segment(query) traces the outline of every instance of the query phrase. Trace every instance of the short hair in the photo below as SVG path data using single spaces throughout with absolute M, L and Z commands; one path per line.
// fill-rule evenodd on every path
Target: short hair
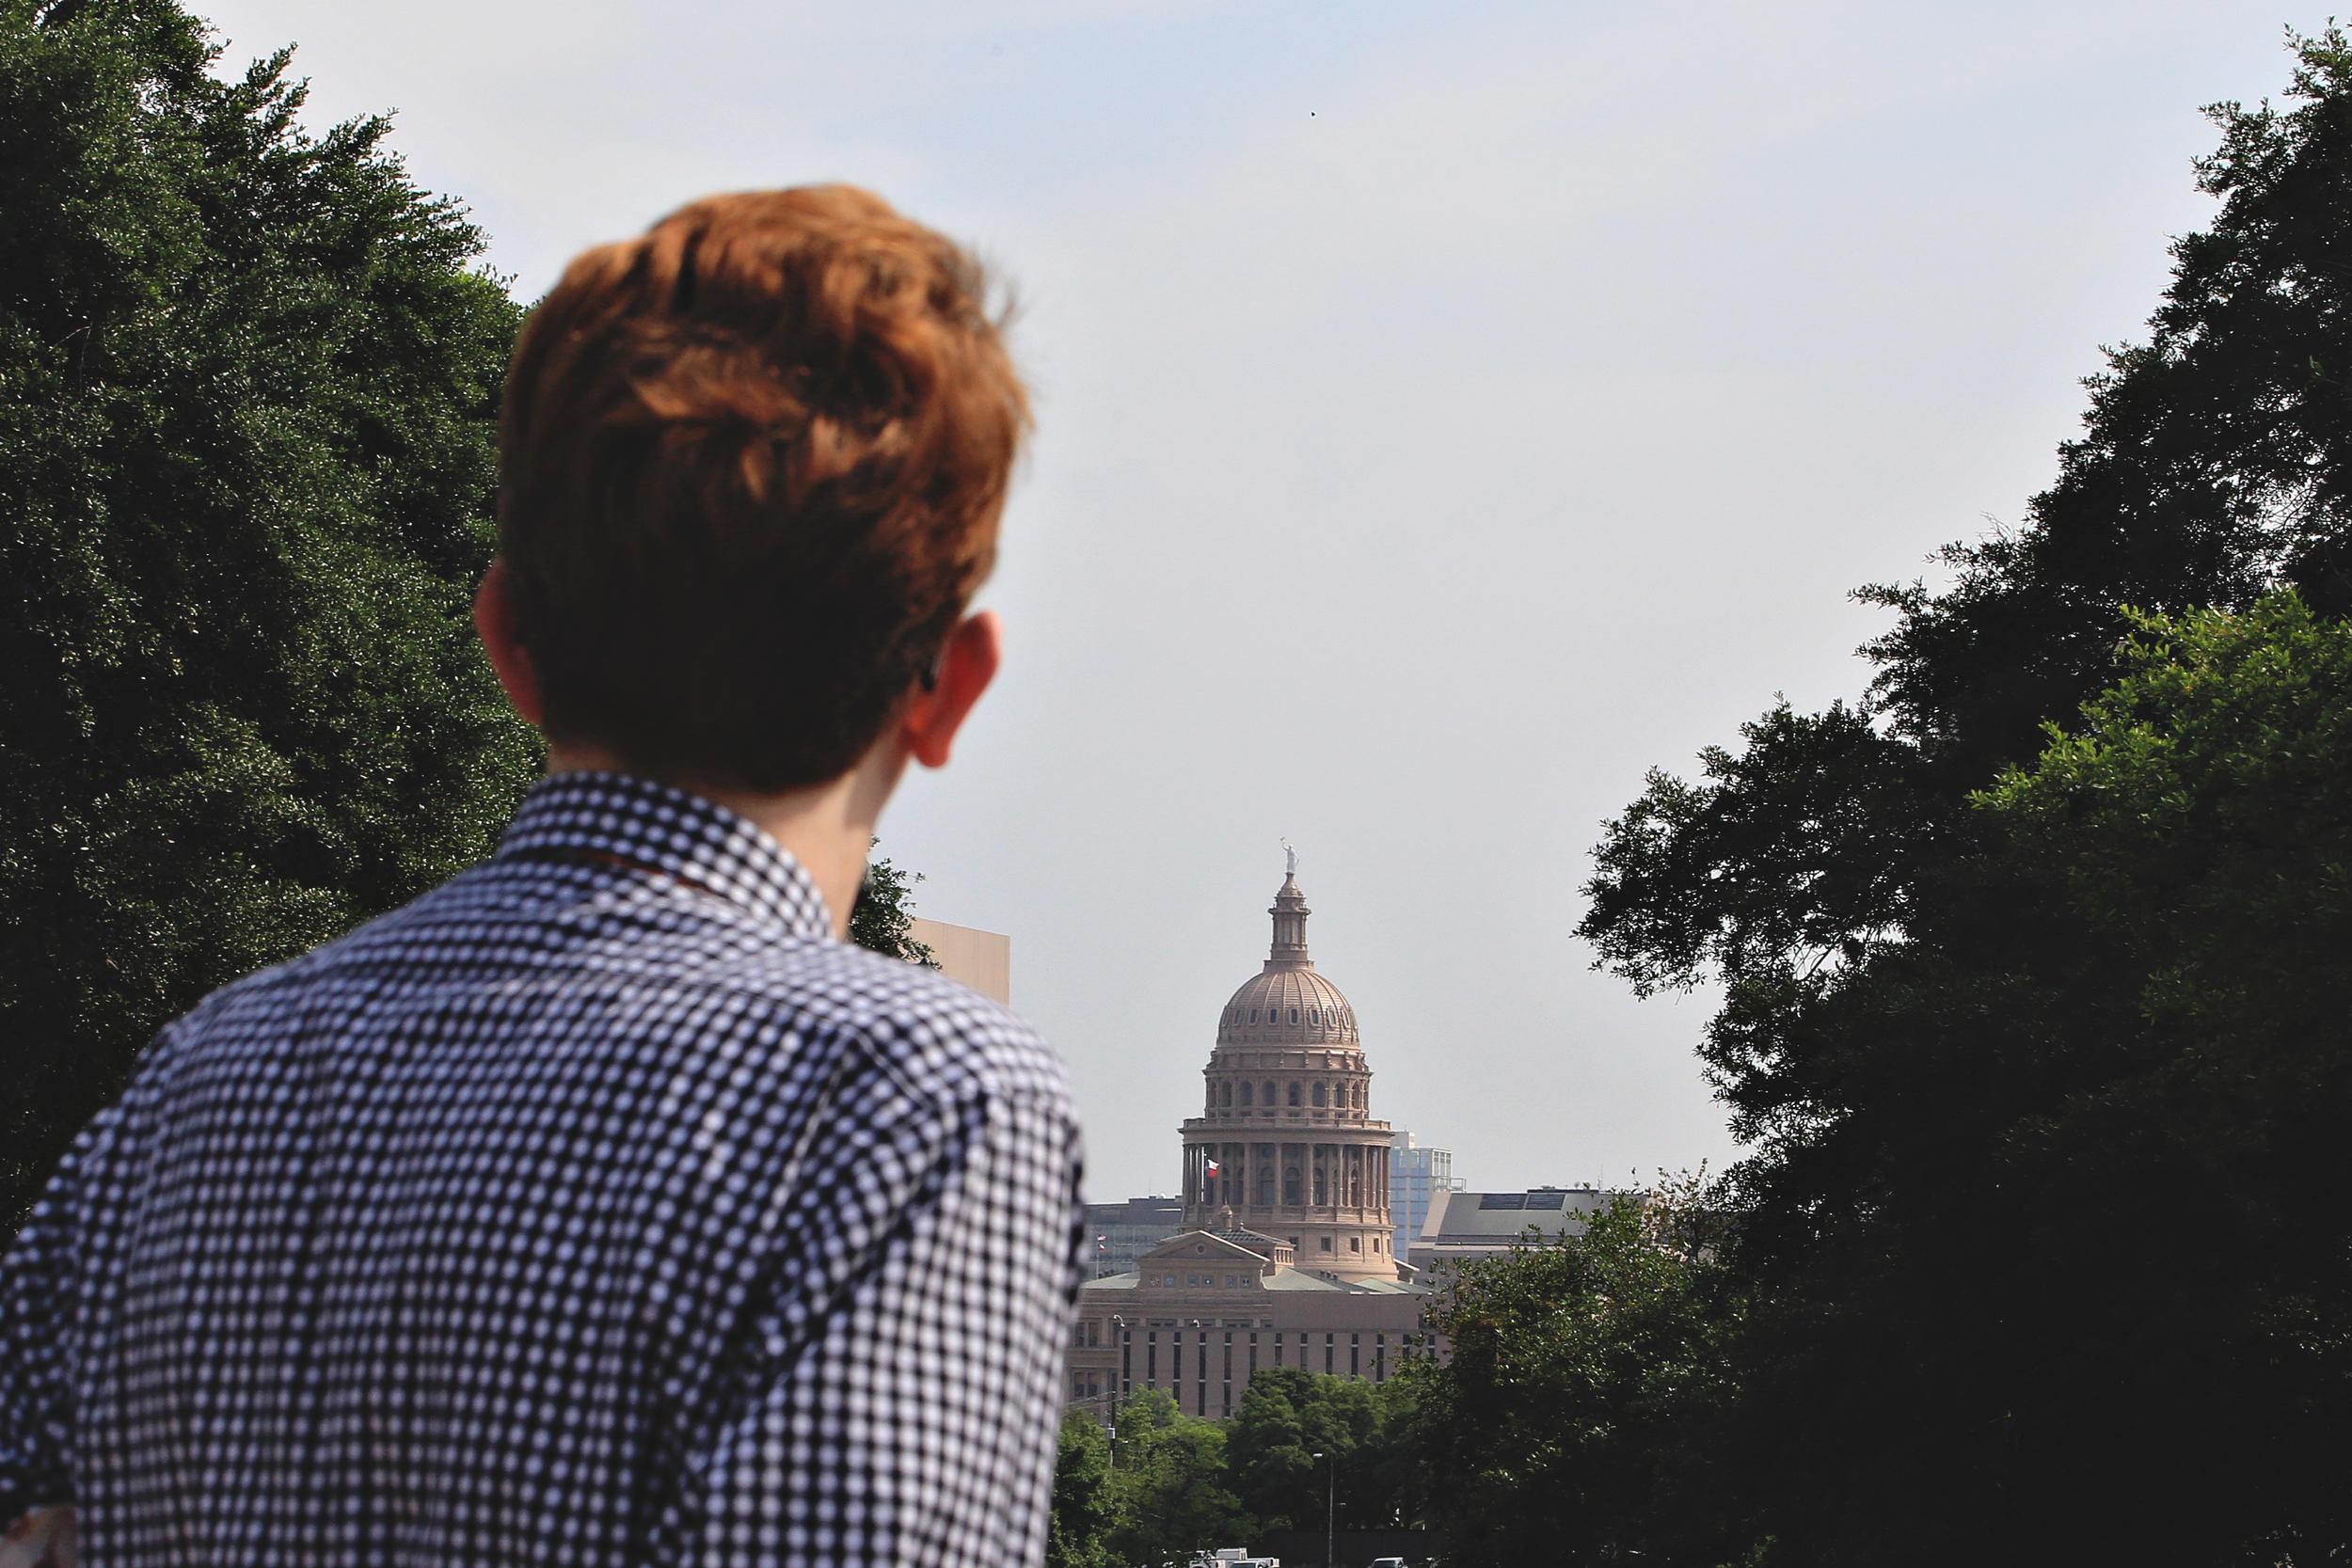
M 870 748 L 904 691 L 929 671 L 993 562 L 998 519 L 1029 410 L 976 260 L 866 191 L 839 185 L 717 196 L 679 209 L 636 239 L 583 253 L 531 316 L 512 356 L 501 413 L 499 527 L 522 644 L 532 660 L 550 737 L 597 742 L 636 767 L 772 793 L 841 776 Z

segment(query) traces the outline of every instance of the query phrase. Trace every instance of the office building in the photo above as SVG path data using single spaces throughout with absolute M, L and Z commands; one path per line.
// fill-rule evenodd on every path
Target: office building
M 1581 1234 L 1590 1216 L 1605 1208 L 1612 1195 L 1595 1188 L 1545 1187 L 1516 1192 L 1486 1193 L 1458 1192 L 1434 1194 L 1422 1230 L 1409 1244 L 1407 1258 L 1419 1270 L 1433 1274 L 1462 1259 L 1492 1256 L 1518 1246 Z
M 1419 1145 L 1409 1132 L 1400 1130 L 1392 1135 L 1391 1160 L 1391 1206 L 1395 1227 L 1392 1245 L 1396 1256 L 1407 1258 L 1412 1241 L 1420 1234 L 1434 1195 L 1461 1191 L 1462 1181 L 1453 1174 L 1453 1151 Z

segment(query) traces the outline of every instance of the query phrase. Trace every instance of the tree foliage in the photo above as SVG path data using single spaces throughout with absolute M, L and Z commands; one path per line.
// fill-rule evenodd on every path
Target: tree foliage
M 1451 1349 L 1445 1359 L 1409 1363 L 1406 1381 L 1418 1397 L 1412 1446 L 1433 1521 L 1447 1532 L 1450 1560 L 1491 1568 L 1613 1561 L 1630 1552 L 1667 1561 L 1723 1561 L 1738 1541 L 1738 1515 L 1708 1473 L 1706 1440 L 1723 1421 L 1732 1390 L 1728 1331 L 1740 1319 L 1721 1264 L 1722 1235 L 1698 1177 L 1670 1179 L 1653 1195 L 1618 1195 L 1581 1233 L 1455 1265 L 1430 1316 Z
M 1180 1563 L 1216 1548 L 1250 1544 L 1273 1530 L 1324 1531 L 1327 1507 L 1341 1530 L 1389 1529 L 1413 1524 L 1422 1493 L 1412 1389 L 1398 1380 L 1380 1385 L 1291 1368 L 1258 1370 L 1230 1422 L 1188 1418 L 1166 1391 L 1138 1390 L 1116 1412 L 1114 1446 L 1089 1417 L 1073 1414 L 1065 1423 L 1057 1465 L 1049 1560 L 1057 1568 Z
M 2331 1212 L 2328 1134 L 2345 1114 L 2342 637 L 2352 560 L 2352 48 L 2334 28 L 2296 40 L 2288 107 L 2217 105 L 2220 148 L 2197 169 L 2219 214 L 2174 246 L 2174 273 L 2147 343 L 2113 351 L 2055 482 L 2016 531 L 1942 552 L 1953 584 L 1864 589 L 1896 615 L 1862 706 L 1767 714 L 1690 784 L 1658 773 L 1600 845 L 1584 934 L 1636 990 L 1722 985 L 1701 1055 L 1755 1153 L 1730 1175 L 1740 1321 L 1721 1473 L 1777 1563 L 2125 1560 L 2149 1564 L 2316 1560 L 2352 1542 L 2332 1481 L 2344 1465 L 2352 1236 Z
M 1767 1236 L 1743 1271 L 1759 1307 L 1743 1351 L 1756 1473 L 1789 1560 L 2248 1562 L 2319 1560 L 2352 1542 L 2339 1481 L 2352 1444 L 2352 1234 L 2330 1193 L 2339 1131 L 2352 1109 L 2352 1063 L 2343 1022 L 2352 999 L 2352 632 L 2280 594 L 2245 611 L 2137 617 L 2124 676 L 2036 759 L 1976 798 L 1991 847 L 1921 910 L 1913 932 L 1826 986 L 1806 1022 L 1814 1078 L 1846 1108 L 1804 1149 L 1813 1170 L 1750 1212 Z
M 932 950 L 911 935 L 914 920 L 913 888 L 924 879 L 922 874 L 902 872 L 888 858 L 870 860 L 851 911 L 848 931 L 850 942 L 878 953 L 933 968 L 939 967 Z
M 1117 1520 L 1110 1444 L 1104 1431 L 1091 1417 L 1074 1410 L 1066 1412 L 1059 1433 L 1046 1550 L 1047 1568 L 1114 1568 L 1108 1539 Z
M 1331 1525 L 1347 1531 L 1406 1528 L 1415 1521 L 1420 1488 L 1412 1453 L 1412 1388 L 1401 1379 L 1380 1385 L 1286 1367 L 1259 1370 L 1250 1379 L 1230 1428 L 1226 1454 L 1228 1471 L 1239 1502 L 1263 1530 L 1320 1531 Z
M 411 185 L 373 118 L 306 135 L 285 51 L 220 82 L 205 28 L 169 0 L 5 0 L 0 6 L 0 487 L 8 593 L 0 619 L 0 1025 L 11 1047 L 0 1114 L 0 1208 L 18 1212 L 68 1138 L 118 1088 L 151 1031 L 213 986 L 295 953 L 416 894 L 484 853 L 533 768 L 535 740 L 508 715 L 469 636 L 468 590 L 489 556 L 495 396 L 519 313 L 497 280 L 471 268 L 483 241 L 459 209 Z
M 2059 478 L 2015 533 L 1942 551 L 1956 583 L 1941 594 L 1916 584 L 1860 590 L 1896 612 L 1896 627 L 1863 651 L 1880 668 L 1867 704 L 1802 717 L 1782 706 L 1743 730 L 1743 749 L 1706 752 L 1699 784 L 1658 773 L 1601 843 L 1582 931 L 1607 964 L 1645 992 L 1720 980 L 1733 992 L 1708 1054 L 1749 1132 L 1767 1136 L 1836 1111 L 1807 1090 L 1785 1031 L 1802 1018 L 1829 969 L 1863 961 L 1874 942 L 1901 931 L 1931 883 L 1978 847 L 1969 795 L 2040 751 L 2042 724 L 2067 721 L 2111 679 L 2127 605 L 2159 610 L 2247 606 L 2276 578 L 2294 582 L 2323 613 L 2352 607 L 2352 47 L 2335 29 L 2296 42 L 2291 109 L 2215 105 L 2222 146 L 2197 166 L 2200 186 L 2223 200 L 2215 224 L 2176 243 L 2174 275 L 2147 344 L 2115 350 L 2091 389 L 2085 436 L 2061 448 Z
M 1254 1525 L 1228 1485 L 1225 1460 L 1227 1433 L 1220 1422 L 1184 1417 L 1172 1397 L 1161 1390 L 1137 1390 L 1120 1407 L 1112 1492 L 1115 1519 L 1107 1541 L 1115 1561 L 1125 1564 L 1149 1565 L 1183 1562 L 1196 1553 L 1235 1544 L 1254 1532 Z

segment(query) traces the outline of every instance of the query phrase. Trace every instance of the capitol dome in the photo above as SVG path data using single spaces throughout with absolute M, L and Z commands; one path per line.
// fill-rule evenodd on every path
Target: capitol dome
M 1221 1016 L 1216 1041 L 1219 1044 L 1289 1043 L 1355 1045 L 1359 1037 L 1352 1008 L 1337 987 L 1308 967 L 1284 967 L 1251 977 L 1232 996 Z
M 1338 988 L 1315 971 L 1305 937 L 1309 909 L 1295 879 L 1295 858 L 1271 908 L 1273 940 L 1262 971 L 1232 993 L 1219 1016 L 1216 1043 L 1204 1071 L 1200 1115 L 1184 1120 L 1184 1226 L 1209 1231 L 1230 1212 L 1249 1230 L 1284 1240 L 1299 1268 L 1328 1280 L 1398 1280 L 1402 1270 L 1394 1256 L 1390 1192 L 1391 1126 L 1372 1117 L 1369 1097 L 1373 1072 L 1362 1052 L 1354 1009 Z

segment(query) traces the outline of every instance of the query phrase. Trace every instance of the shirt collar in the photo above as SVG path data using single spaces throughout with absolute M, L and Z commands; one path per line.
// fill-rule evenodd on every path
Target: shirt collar
M 567 772 L 545 778 L 531 790 L 501 841 L 495 859 L 502 861 L 572 850 L 589 858 L 612 856 L 702 887 L 765 918 L 780 923 L 794 936 L 830 939 L 833 931 L 826 902 L 813 880 L 789 851 L 751 821 L 707 800 L 649 780 L 611 772 Z

